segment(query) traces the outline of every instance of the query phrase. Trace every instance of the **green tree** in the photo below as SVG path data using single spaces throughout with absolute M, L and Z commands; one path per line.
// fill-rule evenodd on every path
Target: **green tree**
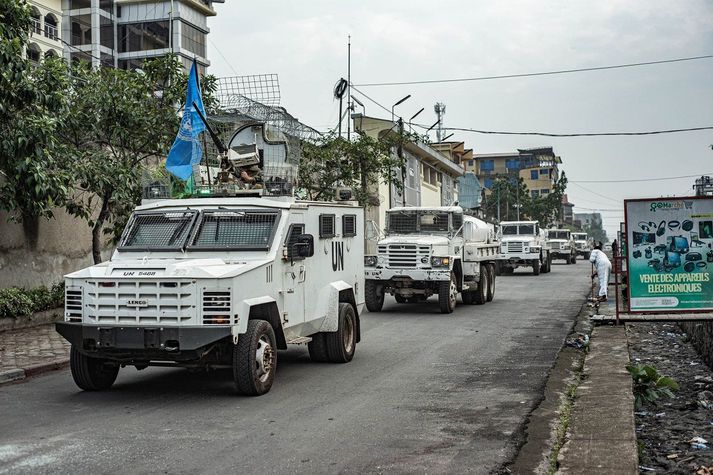
M 335 199 L 337 186 L 351 187 L 357 200 L 362 205 L 378 205 L 378 201 L 373 195 L 373 185 L 379 181 L 390 182 L 396 185 L 397 189 L 402 190 L 402 160 L 392 150 L 412 137 L 388 134 L 379 140 L 359 132 L 356 138 L 350 141 L 337 136 L 333 132 L 324 135 L 316 143 L 302 142 L 302 155 L 299 172 L 299 183 L 309 199 L 329 201 Z
M 26 237 L 33 248 L 36 244 L 38 219 L 52 217 L 54 208 L 63 204 L 67 198 L 69 177 L 66 163 L 62 158 L 61 145 L 56 138 L 57 130 L 69 109 L 69 82 L 65 64 L 60 59 L 46 59 L 35 65 L 22 54 L 28 44 L 31 25 L 29 8 L 25 0 L 0 0 L 0 208 L 12 213 L 14 219 L 22 222 Z
M 101 262 L 101 236 L 108 233 L 115 241 L 119 237 L 128 217 L 141 198 L 141 178 L 148 160 L 163 161 L 176 135 L 180 121 L 176 106 L 184 101 L 188 78 L 176 56 L 168 56 L 145 62 L 140 71 L 127 71 L 108 68 L 95 69 L 84 63 L 75 63 L 72 68 L 72 112 L 61 126 L 60 136 L 68 151 L 76 179 L 74 200 L 68 205 L 69 212 L 87 220 L 92 233 L 92 253 L 95 264 Z M 203 82 L 204 99 L 207 109 L 213 106 L 214 78 L 208 77 Z
M 525 213 L 533 220 L 537 220 L 542 227 L 548 227 L 552 225 L 556 222 L 561 222 L 563 217 L 562 214 L 562 201 L 567 185 L 567 178 L 564 170 L 554 183 L 552 189 L 549 194 L 543 195 L 529 200 L 526 206 Z
M 486 217 L 497 221 L 499 213 L 500 221 L 513 221 L 518 219 L 518 205 L 520 208 L 520 220 L 530 219 L 527 211 L 530 207 L 531 200 L 529 191 L 522 178 L 510 176 L 499 176 L 494 182 L 490 190 L 492 191 L 487 195 L 483 206 Z

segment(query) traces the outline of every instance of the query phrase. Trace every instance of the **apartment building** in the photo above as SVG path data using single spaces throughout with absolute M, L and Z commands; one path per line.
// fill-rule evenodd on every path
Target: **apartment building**
M 32 18 L 32 28 L 30 40 L 26 50 L 26 54 L 29 59 L 34 62 L 39 62 L 43 57 L 53 56 L 62 57 L 63 46 L 61 34 L 62 16 L 62 0 L 29 0 L 30 14 Z
M 517 177 L 522 178 L 525 184 L 533 197 L 538 197 L 549 194 L 553 190 L 553 186 L 559 176 L 559 166 L 562 162 L 560 157 L 555 155 L 552 147 L 544 147 L 529 149 L 519 149 L 513 152 L 497 153 L 474 154 L 474 165 L 466 164 L 466 170 L 473 170 L 487 194 L 499 177 L 507 177 L 515 181 Z
M 143 60 L 161 56 L 171 52 L 176 53 L 187 69 L 191 63 L 195 57 L 201 75 L 210 64 L 207 58 L 206 46 L 209 29 L 207 23 L 208 18 L 217 15 L 212 5 L 225 0 L 61 0 L 64 14 L 62 34 L 66 39 L 65 58 L 69 60 L 81 59 L 90 62 L 94 66 L 117 67 L 123 69 L 139 69 Z

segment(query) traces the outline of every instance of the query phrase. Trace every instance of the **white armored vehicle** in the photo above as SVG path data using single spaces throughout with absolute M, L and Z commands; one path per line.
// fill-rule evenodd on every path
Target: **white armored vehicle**
M 433 294 L 438 295 L 441 313 L 450 313 L 454 311 L 458 292 L 466 304 L 482 304 L 493 299 L 495 287 L 495 276 L 494 265 L 498 250 L 492 229 L 487 223 L 473 217 L 465 215 L 459 206 L 444 207 L 396 207 L 387 212 L 386 237 L 377 243 L 377 255 L 365 255 L 365 296 L 367 308 L 373 312 L 380 311 L 383 305 L 385 294 L 392 294 L 399 303 L 412 303 L 424 301 Z
M 546 241 L 549 248 L 552 260 L 556 259 L 560 259 L 564 260 L 566 264 L 572 264 L 576 263 L 577 253 L 574 240 L 570 230 L 564 229 L 550 229 L 545 232 L 547 237 Z
M 550 272 L 551 268 L 551 255 L 544 236 L 544 231 L 540 229 L 538 221 L 509 221 L 500 223 L 498 234 L 500 241 L 500 251 L 498 263 L 502 274 L 512 274 L 517 267 L 531 267 L 534 275 Z
M 161 201 L 136 208 L 110 261 L 66 275 L 65 319 L 56 328 L 71 344 L 71 371 L 76 384 L 84 390 L 108 389 L 115 380 L 120 367 L 177 366 L 192 368 L 232 368 L 236 390 L 247 395 L 260 395 L 270 390 L 276 370 L 277 351 L 292 343 L 307 343 L 312 360 L 344 363 L 351 360 L 360 337 L 359 315 L 364 303 L 363 232 L 363 209 L 352 204 L 300 202 L 290 198 L 206 198 Z
M 575 243 L 576 253 L 584 258 L 585 260 L 589 260 L 591 253 L 591 243 L 586 233 L 571 233 Z

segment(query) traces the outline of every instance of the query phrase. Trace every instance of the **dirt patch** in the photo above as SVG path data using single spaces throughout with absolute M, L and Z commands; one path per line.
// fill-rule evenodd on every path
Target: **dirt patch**
M 659 473 L 695 473 L 700 467 L 713 467 L 713 372 L 703 361 L 689 341 L 688 337 L 675 323 L 636 323 L 627 325 L 630 357 L 633 364 L 646 364 L 655 366 L 660 374 L 671 376 L 679 383 L 680 389 L 673 399 L 660 399 L 656 405 L 648 404 L 635 412 L 636 432 L 638 442 L 641 473 L 651 473 L 651 469 Z M 695 437 L 706 439 L 708 448 L 693 449 L 690 442 Z

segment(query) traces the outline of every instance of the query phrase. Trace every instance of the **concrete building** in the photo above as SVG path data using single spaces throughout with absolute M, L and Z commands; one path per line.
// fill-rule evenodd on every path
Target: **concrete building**
M 54 56 L 61 57 L 63 48 L 61 32 L 62 24 L 62 0 L 30 0 L 29 2 L 33 26 L 29 43 L 26 52 L 28 58 L 34 62 L 38 62 L 43 58 L 49 56 Z
M 207 18 L 216 15 L 212 3 L 224 3 L 218 0 L 61 0 L 64 12 L 62 33 L 68 44 L 63 55 L 69 60 L 82 59 L 91 62 L 93 66 L 117 67 L 124 69 L 134 69 L 140 67 L 144 59 L 162 56 L 172 51 L 177 54 L 185 66 L 189 68 L 194 56 L 199 66 L 199 71 L 202 75 L 210 64 L 207 58 L 206 47 L 208 33 Z
M 380 228 L 384 228 L 386 210 L 394 206 L 441 206 L 452 205 L 458 198 L 456 182 L 464 173 L 461 165 L 448 155 L 440 152 L 434 146 L 419 142 L 408 142 L 403 148 L 403 155 L 406 163 L 405 172 L 404 194 L 400 194 L 393 184 L 383 183 L 374 184 L 374 191 L 379 200 L 379 206 L 367 211 L 367 219 L 373 220 Z M 397 128 L 396 124 L 390 120 L 368 117 L 361 114 L 353 114 L 354 130 L 361 131 L 374 138 L 379 138 L 389 133 L 394 133 Z M 458 147 L 452 147 L 457 152 L 453 155 L 459 157 Z M 441 144 L 444 151 L 451 146 Z
M 573 225 L 574 221 L 574 212 L 573 214 L 574 203 L 569 202 L 567 194 L 563 194 L 562 201 L 562 218 L 563 224 Z
M 554 182 L 559 178 L 559 166 L 562 162 L 560 157 L 554 154 L 552 147 L 544 147 L 532 149 L 523 149 L 512 152 L 500 153 L 474 154 L 475 161 L 474 166 L 467 165 L 466 170 L 474 170 L 481 184 L 488 194 L 496 179 L 500 177 L 507 177 L 513 180 L 517 177 L 522 178 L 533 197 L 537 197 L 548 194 L 552 191 Z
M 593 213 L 576 213 L 573 215 L 574 221 L 578 221 L 582 229 L 589 227 L 600 228 L 602 227 L 602 218 L 600 213 L 595 212 Z

